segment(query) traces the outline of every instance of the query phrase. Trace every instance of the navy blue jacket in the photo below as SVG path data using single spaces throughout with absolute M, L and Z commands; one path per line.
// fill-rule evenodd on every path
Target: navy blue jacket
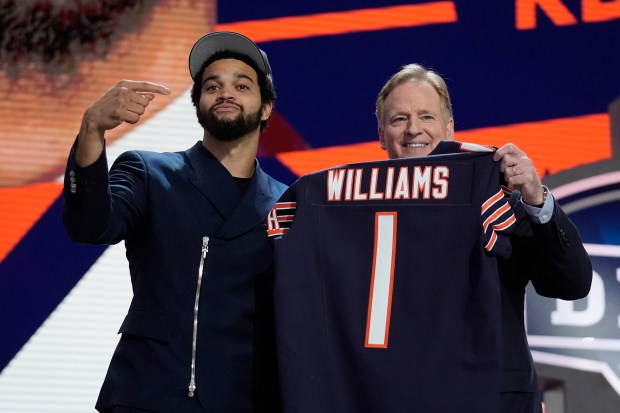
M 514 192 L 510 202 L 520 224 L 511 237 L 511 241 L 513 253 L 510 259 L 500 259 L 498 263 L 501 282 L 503 339 L 502 358 L 503 370 L 501 388 L 503 392 L 531 392 L 537 390 L 537 382 L 533 363 L 527 341 L 524 319 L 524 303 L 527 284 L 531 282 L 538 294 L 547 297 L 573 300 L 585 297 L 590 289 L 592 278 L 592 266 L 577 229 L 556 201 L 552 219 L 544 224 L 533 223 L 527 215 L 522 203 L 517 200 Z
M 267 213 L 286 187 L 263 172 L 258 164 L 246 192 L 242 196 L 229 171 L 199 143 L 184 152 L 158 153 L 139 151 L 126 152 L 119 157 L 109 172 L 105 152 L 93 165 L 83 168 L 77 166 L 72 149 L 66 169 L 64 223 L 72 239 L 78 242 L 98 244 L 113 244 L 125 240 L 133 290 L 133 298 L 127 315 L 120 328 L 121 338 L 114 354 L 96 406 L 100 410 L 116 405 L 124 405 L 161 412 L 174 412 L 176 400 L 187 395 L 192 373 L 192 344 L 194 340 L 194 306 L 198 301 L 194 379 L 198 398 L 208 412 L 277 412 L 276 380 L 272 314 L 272 253 L 267 240 L 264 223 Z

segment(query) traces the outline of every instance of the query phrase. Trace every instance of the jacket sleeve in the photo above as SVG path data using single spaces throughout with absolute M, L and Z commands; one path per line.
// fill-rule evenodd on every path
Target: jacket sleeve
M 142 159 L 137 152 L 126 152 L 119 157 L 109 172 L 105 149 L 99 159 L 93 164 L 83 168 L 78 165 L 75 159 L 75 143 L 70 152 L 65 173 L 63 193 L 64 199 L 63 222 L 71 239 L 77 242 L 96 244 L 115 244 L 126 238 L 137 224 L 145 206 L 147 178 L 146 167 Z
M 516 238 L 513 243 L 514 250 L 513 263 L 520 267 L 520 273 L 527 276 L 532 283 L 537 293 L 543 296 L 568 300 L 573 300 L 585 297 L 590 289 L 592 278 L 592 265 L 581 239 L 578 230 L 562 209 L 558 203 L 554 201 L 554 214 L 551 220 L 545 224 L 532 223 L 528 236 Z

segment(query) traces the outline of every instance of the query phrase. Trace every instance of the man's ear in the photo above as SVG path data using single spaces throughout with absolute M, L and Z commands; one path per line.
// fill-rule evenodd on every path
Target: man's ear
M 274 103 L 270 102 L 269 103 L 265 103 L 263 104 L 261 109 L 262 111 L 261 116 L 261 120 L 264 121 L 268 120 L 270 118 L 273 108 L 273 104 Z
M 454 140 L 454 120 L 455 119 L 451 118 L 448 123 L 447 126 L 447 140 Z
M 384 132 L 382 128 L 379 125 L 378 129 L 378 133 L 380 142 L 380 145 L 381 149 L 385 150 L 387 149 L 384 136 Z

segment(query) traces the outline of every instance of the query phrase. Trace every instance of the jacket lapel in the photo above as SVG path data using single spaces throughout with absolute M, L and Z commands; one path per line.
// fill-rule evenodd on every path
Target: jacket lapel
M 256 168 L 250 184 L 240 203 L 231 216 L 218 231 L 217 235 L 223 238 L 232 238 L 249 231 L 256 226 L 264 223 L 267 214 L 276 200 L 269 184 L 269 178 L 267 174 L 262 171 L 257 160 L 256 163 Z
M 257 160 L 254 174 L 244 196 L 242 197 L 232 177 L 226 168 L 198 142 L 197 144 L 185 152 L 195 175 L 188 178 L 192 185 L 206 197 L 224 219 L 223 223 L 212 235 L 223 238 L 233 238 L 249 231 L 257 225 L 264 222 L 266 216 L 276 199 L 270 186 L 269 177 L 260 167 Z
M 228 170 L 207 150 L 203 147 L 201 141 L 185 152 L 195 175 L 189 177 L 189 181 L 201 192 L 225 219 L 229 218 L 239 203 L 240 201 L 240 195 Z

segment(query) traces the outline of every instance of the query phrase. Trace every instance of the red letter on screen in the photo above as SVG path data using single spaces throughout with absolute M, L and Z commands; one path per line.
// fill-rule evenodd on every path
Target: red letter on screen
M 536 12 L 536 6 L 538 6 L 549 18 L 556 26 L 572 25 L 577 24 L 577 20 L 564 4 L 559 0 L 516 0 L 516 28 L 520 30 L 534 29 L 537 27 Z
M 583 22 L 597 22 L 613 20 L 620 18 L 620 0 L 609 1 L 597 0 L 582 0 L 582 18 Z

